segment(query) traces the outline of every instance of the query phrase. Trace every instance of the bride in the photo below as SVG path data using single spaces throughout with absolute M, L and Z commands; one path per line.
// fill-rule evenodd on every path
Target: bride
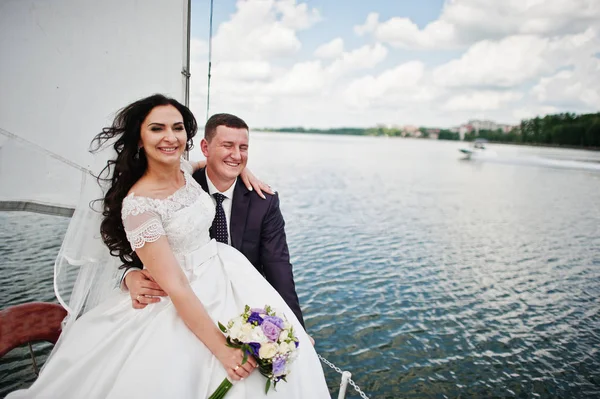
M 243 354 L 241 350 L 228 347 L 224 336 L 217 326 L 242 313 L 244 306 L 259 307 L 269 305 L 284 313 L 299 338 L 298 354 L 287 380 L 268 393 L 268 398 L 330 398 L 318 357 L 298 319 L 279 295 L 244 256 L 233 248 L 210 239 L 209 231 L 216 209 L 209 195 L 191 178 L 192 166 L 181 155 L 190 148 L 198 126 L 190 110 L 175 100 L 157 94 L 131 104 L 120 111 L 111 127 L 104 130 L 93 139 L 100 146 L 113 139 L 117 157 L 108 162 L 105 169 L 110 175 L 108 189 L 103 199 L 103 216 L 100 226 L 103 253 L 113 255 L 111 260 L 98 265 L 97 257 L 87 256 L 96 260 L 94 279 L 78 277 L 71 300 L 86 301 L 86 307 L 69 311 L 71 318 L 38 379 L 30 388 L 8 394 L 8 399 L 29 398 L 208 398 L 225 377 L 237 382 L 227 395 L 228 399 L 266 397 L 264 390 L 265 380 L 255 369 L 254 358 L 242 365 Z M 132 309 L 128 293 L 114 289 L 93 307 L 94 290 L 108 282 L 96 280 L 114 265 L 117 256 L 125 266 L 142 263 L 152 277 L 168 295 L 155 305 L 139 310 Z M 84 293 L 75 291 L 85 285 Z

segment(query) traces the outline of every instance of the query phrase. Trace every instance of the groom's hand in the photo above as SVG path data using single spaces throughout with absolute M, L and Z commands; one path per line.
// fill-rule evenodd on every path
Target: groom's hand
M 167 295 L 153 279 L 147 270 L 138 270 L 129 272 L 125 278 L 125 283 L 129 290 L 130 295 L 132 302 L 133 309 L 143 309 L 149 304 L 155 303 L 160 301 L 160 297 Z

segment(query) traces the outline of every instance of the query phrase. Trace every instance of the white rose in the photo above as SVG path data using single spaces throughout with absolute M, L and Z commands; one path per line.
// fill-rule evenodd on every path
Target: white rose
M 289 344 L 286 342 L 281 342 L 283 343 L 279 344 L 279 352 L 282 353 L 287 353 L 292 351 L 292 348 L 290 348 L 290 344 Z
M 254 329 L 252 325 L 248 324 L 244 324 L 241 328 L 241 333 L 240 331 L 241 336 L 246 337 L 250 337 L 252 334 Z
M 265 343 L 269 342 L 269 340 L 265 335 L 261 328 L 259 327 L 253 329 L 250 337 L 253 342 L 257 342 L 262 344 Z
M 280 333 L 278 340 L 279 342 L 283 342 L 287 339 L 288 335 L 288 331 L 284 330 L 283 329 Z
M 284 330 L 289 330 L 291 327 L 291 325 L 286 319 L 283 324 Z
M 240 339 L 241 331 L 241 327 L 239 324 L 235 324 L 235 322 L 232 327 L 229 330 L 229 335 L 231 339 Z
M 259 357 L 263 359 L 269 359 L 276 355 L 277 353 L 277 347 L 275 344 L 271 343 L 266 343 L 262 345 L 261 346 L 259 350 Z

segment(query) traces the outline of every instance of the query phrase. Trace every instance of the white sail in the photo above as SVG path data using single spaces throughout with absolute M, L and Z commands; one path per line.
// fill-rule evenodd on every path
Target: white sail
M 82 169 L 90 167 L 91 157 L 87 151 L 92 137 L 110 123 L 117 109 L 137 99 L 155 93 L 162 93 L 184 102 L 186 98 L 187 71 L 189 63 L 188 36 L 189 0 L 100 0 L 0 0 L 0 155 L 0 210 L 29 210 L 60 214 L 68 214 L 78 201 Z

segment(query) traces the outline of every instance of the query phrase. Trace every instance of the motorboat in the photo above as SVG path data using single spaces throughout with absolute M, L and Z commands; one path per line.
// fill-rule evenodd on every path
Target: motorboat
M 486 145 L 488 141 L 484 139 L 476 139 L 470 146 L 466 147 L 459 148 L 459 151 L 465 155 L 465 159 L 471 159 L 472 157 L 483 156 L 496 156 L 495 152 L 488 149 Z

